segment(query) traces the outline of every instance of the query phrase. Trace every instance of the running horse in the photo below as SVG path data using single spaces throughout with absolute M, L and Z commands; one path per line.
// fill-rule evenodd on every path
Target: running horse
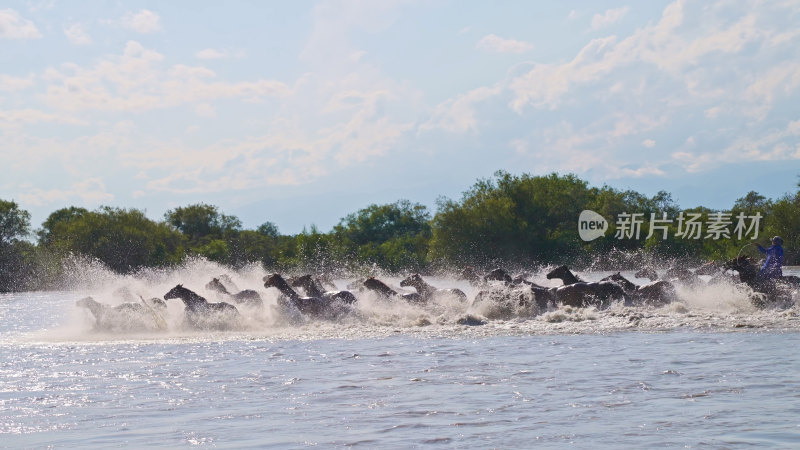
M 467 296 L 464 292 L 457 288 L 439 289 L 427 283 L 418 272 L 410 275 L 399 283 L 401 287 L 414 287 L 419 295 L 421 301 L 426 302 L 437 298 L 448 297 L 455 298 L 463 302 L 467 300 Z
M 351 305 L 357 301 L 356 297 L 350 291 L 344 290 L 338 290 L 326 291 L 323 286 L 320 280 L 314 278 L 309 274 L 308 274 L 291 279 L 290 286 L 302 288 L 308 296 L 324 298 L 330 301 L 340 301 Z
M 235 328 L 240 324 L 241 316 L 238 310 L 234 305 L 224 302 L 213 303 L 209 302 L 203 297 L 188 289 L 179 284 L 165 294 L 164 300 L 177 299 L 181 299 L 185 306 L 185 315 L 186 321 L 192 328 L 207 330 L 227 330 Z
M 630 303 L 630 297 L 619 284 L 611 281 L 586 282 L 571 272 L 567 266 L 563 265 L 554 269 L 546 275 L 547 279 L 561 279 L 564 285 L 556 288 L 551 293 L 554 303 L 577 307 L 584 307 L 589 306 L 604 307 L 609 305 L 611 301 L 623 300 L 626 304 Z
M 292 307 L 301 313 L 310 316 L 320 318 L 335 318 L 343 314 L 349 304 L 345 300 L 327 298 L 318 296 L 300 296 L 279 273 L 274 273 L 263 278 L 264 286 L 268 288 L 273 287 L 277 289 L 282 295 L 279 299 L 279 304 L 284 307 Z
M 217 292 L 221 294 L 229 296 L 232 300 L 238 304 L 257 307 L 263 306 L 263 301 L 260 295 L 256 291 L 249 289 L 242 290 L 235 293 L 230 292 L 226 286 L 220 281 L 220 278 L 214 277 L 210 282 L 205 285 L 206 289 Z
M 160 313 L 166 309 L 166 304 L 160 299 L 151 299 L 149 304 L 142 299 L 142 303 L 126 302 L 115 306 L 111 306 L 97 301 L 90 297 L 86 297 L 76 301 L 76 306 L 86 308 L 95 318 L 94 329 L 108 331 L 145 331 L 164 330 L 166 327 Z

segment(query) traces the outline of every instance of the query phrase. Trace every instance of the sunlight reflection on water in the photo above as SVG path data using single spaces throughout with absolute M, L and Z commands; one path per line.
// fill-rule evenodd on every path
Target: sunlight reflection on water
M 73 305 L 85 293 L 111 292 L 112 284 L 91 291 L 8 294 L 0 296 L 0 445 L 12 447 L 64 446 L 73 447 L 212 445 L 238 447 L 363 446 L 393 448 L 439 444 L 458 447 L 524 447 L 570 443 L 585 447 L 715 446 L 792 446 L 800 437 L 799 355 L 789 349 L 800 343 L 797 308 L 762 310 L 739 306 L 725 297 L 729 291 L 702 292 L 703 301 L 688 299 L 681 307 L 556 311 L 534 317 L 492 321 L 482 326 L 463 326 L 456 321 L 464 312 L 444 306 L 433 311 L 406 309 L 382 311 L 377 303 L 353 320 L 290 325 L 265 321 L 256 328 L 228 333 L 176 332 L 141 334 L 99 334 L 91 331 L 84 312 Z M 175 280 L 168 278 L 139 284 L 156 294 Z M 471 288 L 451 279 L 436 279 L 439 284 Z

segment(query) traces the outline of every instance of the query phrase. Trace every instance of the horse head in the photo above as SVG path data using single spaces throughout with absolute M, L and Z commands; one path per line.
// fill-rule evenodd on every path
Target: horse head
M 89 308 L 90 308 L 98 304 L 97 300 L 96 302 L 92 297 L 86 297 L 76 301 L 76 306 L 80 307 Z
M 480 282 L 480 277 L 475 269 L 471 266 L 466 266 L 459 275 L 457 279 L 462 280 L 466 280 L 470 282 Z
M 368 277 L 362 284 L 367 288 L 378 292 L 382 295 L 389 297 L 390 296 L 396 296 L 397 292 L 381 281 L 373 277 Z
M 511 276 L 509 275 L 507 271 L 501 268 L 496 268 L 489 272 L 484 276 L 484 281 L 501 281 L 506 283 L 510 283 L 513 281 Z
M 282 276 L 278 273 L 273 273 L 273 274 L 263 277 L 264 285 L 266 288 L 273 287 L 280 288 L 284 286 L 288 286 L 288 284 Z
M 363 281 L 363 285 L 368 288 L 371 289 L 379 289 L 387 286 L 382 282 L 373 277 L 369 277 Z
M 695 270 L 695 274 L 700 275 L 714 275 L 720 271 L 720 266 L 715 261 L 711 261 L 702 265 Z
M 669 279 L 676 279 L 685 281 L 695 278 L 695 274 L 686 268 L 681 266 L 675 266 L 668 269 L 665 273 L 665 277 Z
M 572 274 L 566 265 L 562 265 L 557 267 L 548 273 L 546 276 L 547 279 L 563 278 Z
M 629 292 L 636 290 L 636 285 L 627 279 L 618 272 L 613 274 L 600 280 L 603 281 L 610 281 L 617 284 L 622 287 L 624 291 Z
M 723 268 L 726 270 L 738 270 L 736 271 L 746 270 L 752 266 L 750 258 L 744 255 L 735 258 L 728 261 L 723 264 Z
M 636 272 L 634 275 L 637 278 L 646 278 L 654 282 L 658 277 L 656 271 L 652 268 L 648 267 L 644 267 Z
M 304 288 L 312 284 L 313 284 L 313 280 L 310 274 L 306 274 L 299 277 L 292 278 L 289 284 L 293 287 L 300 287 Z
M 221 282 L 218 278 L 212 278 L 212 280 L 204 286 L 206 289 L 218 292 L 224 294 L 230 294 L 226 287 Z
M 400 282 L 400 286 L 403 287 L 411 286 L 413 287 L 418 286 L 425 283 L 421 276 L 417 273 L 413 273 L 406 278 Z
M 178 284 L 169 291 L 164 295 L 164 299 L 166 300 L 179 298 L 180 299 L 186 298 L 189 291 L 188 289 L 183 287 L 182 284 Z

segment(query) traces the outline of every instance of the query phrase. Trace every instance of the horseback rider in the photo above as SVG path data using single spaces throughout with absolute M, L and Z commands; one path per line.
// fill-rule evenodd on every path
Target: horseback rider
M 778 278 L 782 277 L 782 267 L 784 256 L 784 251 L 782 247 L 783 241 L 781 237 L 777 236 L 772 238 L 772 246 L 766 249 L 756 242 L 755 244 L 760 252 L 767 255 L 766 259 L 758 275 L 763 278 Z

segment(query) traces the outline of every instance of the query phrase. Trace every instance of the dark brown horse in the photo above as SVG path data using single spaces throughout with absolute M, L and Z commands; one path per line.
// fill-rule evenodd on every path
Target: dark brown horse
M 608 306 L 612 301 L 623 300 L 626 304 L 630 302 L 630 298 L 619 284 L 610 281 L 590 282 L 586 282 L 571 272 L 567 266 L 563 265 L 554 269 L 546 275 L 547 279 L 561 279 L 564 285 L 555 289 L 552 293 L 555 303 L 571 306 L 580 307 L 592 306 L 601 307 Z
M 614 301 L 623 301 L 627 304 L 631 301 L 620 285 L 609 281 L 602 281 L 600 282 L 578 282 L 556 288 L 553 294 L 555 303 L 576 307 L 585 307 L 590 306 L 601 307 L 605 307 Z
M 748 286 L 755 292 L 763 294 L 763 296 L 752 297 L 751 300 L 756 307 L 764 307 L 777 304 L 792 304 L 792 292 L 800 287 L 800 278 L 793 276 L 787 276 L 776 278 L 770 278 L 759 276 L 759 270 L 757 266 L 753 264 L 752 260 L 745 256 L 740 256 L 723 264 L 724 270 L 735 270 L 739 275 L 739 280 Z
M 225 330 L 236 328 L 240 323 L 241 317 L 239 311 L 234 305 L 224 302 L 213 303 L 209 302 L 203 297 L 188 289 L 179 284 L 165 294 L 164 300 L 177 299 L 181 299 L 185 306 L 185 314 L 186 322 L 194 328 L 201 329 L 206 329 Z
M 637 278 L 645 278 L 651 281 L 657 281 L 658 277 L 656 270 L 651 267 L 643 267 L 633 275 Z
M 569 285 L 577 283 L 581 283 L 585 281 L 575 275 L 570 271 L 566 265 L 561 266 L 557 267 L 548 273 L 546 276 L 547 279 L 561 279 L 564 285 Z
M 600 281 L 610 281 L 619 284 L 634 304 L 643 304 L 661 305 L 669 303 L 675 300 L 677 296 L 674 286 L 671 282 L 664 280 L 658 280 L 642 285 L 638 285 L 628 280 L 618 272 L 604 278 Z
M 206 289 L 217 292 L 221 294 L 229 296 L 235 303 L 255 307 L 263 307 L 263 301 L 260 295 L 256 291 L 249 289 L 239 291 L 235 293 L 231 293 L 225 285 L 220 280 L 220 278 L 214 278 L 205 285 Z
M 348 304 L 343 301 L 337 301 L 322 297 L 307 296 L 305 297 L 299 295 L 280 274 L 274 273 L 263 278 L 264 282 L 264 286 L 268 288 L 273 287 L 279 290 L 282 295 L 279 299 L 279 303 L 284 307 L 293 307 L 303 314 L 317 318 L 335 319 L 346 313 Z
M 374 277 L 369 277 L 362 283 L 365 288 L 376 293 L 382 297 L 390 299 L 393 298 L 401 298 L 410 302 L 418 302 L 422 301 L 421 296 L 417 293 L 406 293 L 400 294 L 381 281 Z
M 459 289 L 455 288 L 447 289 L 439 289 L 427 283 L 418 272 L 410 275 L 399 283 L 401 287 L 405 287 L 409 286 L 414 287 L 419 295 L 421 301 L 427 302 L 436 298 L 449 297 L 455 298 L 461 301 L 466 301 L 467 297 L 465 293 Z
M 340 301 L 349 304 L 355 303 L 357 300 L 355 296 L 349 291 L 345 290 L 340 290 L 326 291 L 323 286 L 320 280 L 314 278 L 309 274 L 307 274 L 302 276 L 291 279 L 290 284 L 293 287 L 298 287 L 303 289 L 308 296 L 315 297 L 325 298 L 331 301 Z

